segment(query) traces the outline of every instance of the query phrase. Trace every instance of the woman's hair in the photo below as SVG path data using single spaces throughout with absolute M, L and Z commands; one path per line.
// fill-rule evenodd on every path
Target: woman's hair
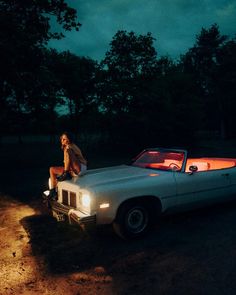
M 63 135 L 67 135 L 66 136 L 71 144 L 72 143 L 74 142 L 74 138 L 73 134 L 67 131 L 64 132 L 62 132 L 60 136 L 60 140 L 61 139 Z M 63 150 L 63 145 L 62 148 Z

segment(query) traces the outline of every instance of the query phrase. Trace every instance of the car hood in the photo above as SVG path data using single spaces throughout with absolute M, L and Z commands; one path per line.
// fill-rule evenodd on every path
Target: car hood
M 157 172 L 152 170 L 143 168 L 125 165 L 122 165 L 118 166 L 104 168 L 91 170 L 87 170 L 85 173 L 78 177 L 74 179 L 74 183 L 75 182 L 81 187 L 92 187 L 100 185 L 119 183 L 119 182 L 123 183 L 127 181 L 139 179 L 145 177 L 147 177 L 151 175 L 160 176 L 162 172 L 160 171 Z

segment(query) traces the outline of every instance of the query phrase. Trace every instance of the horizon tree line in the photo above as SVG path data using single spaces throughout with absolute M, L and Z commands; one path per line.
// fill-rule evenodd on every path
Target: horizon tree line
M 0 122 L 1 134 L 47 133 L 54 134 L 68 128 L 75 133 L 87 134 L 88 140 L 90 135 L 98 134 L 114 145 L 149 145 L 175 143 L 188 143 L 195 139 L 197 135 L 216 134 L 222 138 L 234 138 L 236 134 L 234 127 L 234 118 L 236 86 L 236 39 L 221 35 L 218 25 L 214 23 L 209 29 L 203 28 L 196 38 L 195 44 L 175 62 L 168 56 L 159 57 L 154 47 L 152 34 L 138 35 L 134 32 L 118 31 L 113 38 L 103 60 L 99 62 L 88 57 L 79 56 L 68 51 L 62 52 L 47 48 L 47 43 L 50 38 L 62 38 L 62 34 L 50 32 L 50 19 L 44 15 L 52 14 L 66 30 L 79 29 L 81 25 L 77 20 L 77 12 L 63 1 L 55 1 L 53 6 L 47 1 L 9 0 L 0 0 L 0 17 L 2 24 L 0 31 L 1 39 L 0 47 L 2 67 L 0 71 Z M 68 107 L 68 114 L 60 115 L 56 112 L 58 105 Z

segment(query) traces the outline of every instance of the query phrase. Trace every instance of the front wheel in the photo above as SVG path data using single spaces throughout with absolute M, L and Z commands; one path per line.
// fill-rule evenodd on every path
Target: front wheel
M 114 221 L 113 226 L 115 233 L 119 235 L 121 237 L 126 239 L 127 238 L 134 238 L 139 237 L 146 233 L 149 228 L 150 224 L 150 211 L 145 205 L 140 202 L 141 203 L 135 203 L 131 202 L 125 204 L 119 209 L 116 220 Z

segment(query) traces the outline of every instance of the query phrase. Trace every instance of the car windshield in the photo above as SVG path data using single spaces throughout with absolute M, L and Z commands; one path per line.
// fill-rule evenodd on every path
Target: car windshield
M 133 161 L 131 165 L 134 166 L 145 168 L 155 169 L 168 171 L 181 171 L 182 165 L 183 167 L 184 157 L 184 152 L 172 151 L 150 150 L 146 150 L 137 156 L 137 158 Z

